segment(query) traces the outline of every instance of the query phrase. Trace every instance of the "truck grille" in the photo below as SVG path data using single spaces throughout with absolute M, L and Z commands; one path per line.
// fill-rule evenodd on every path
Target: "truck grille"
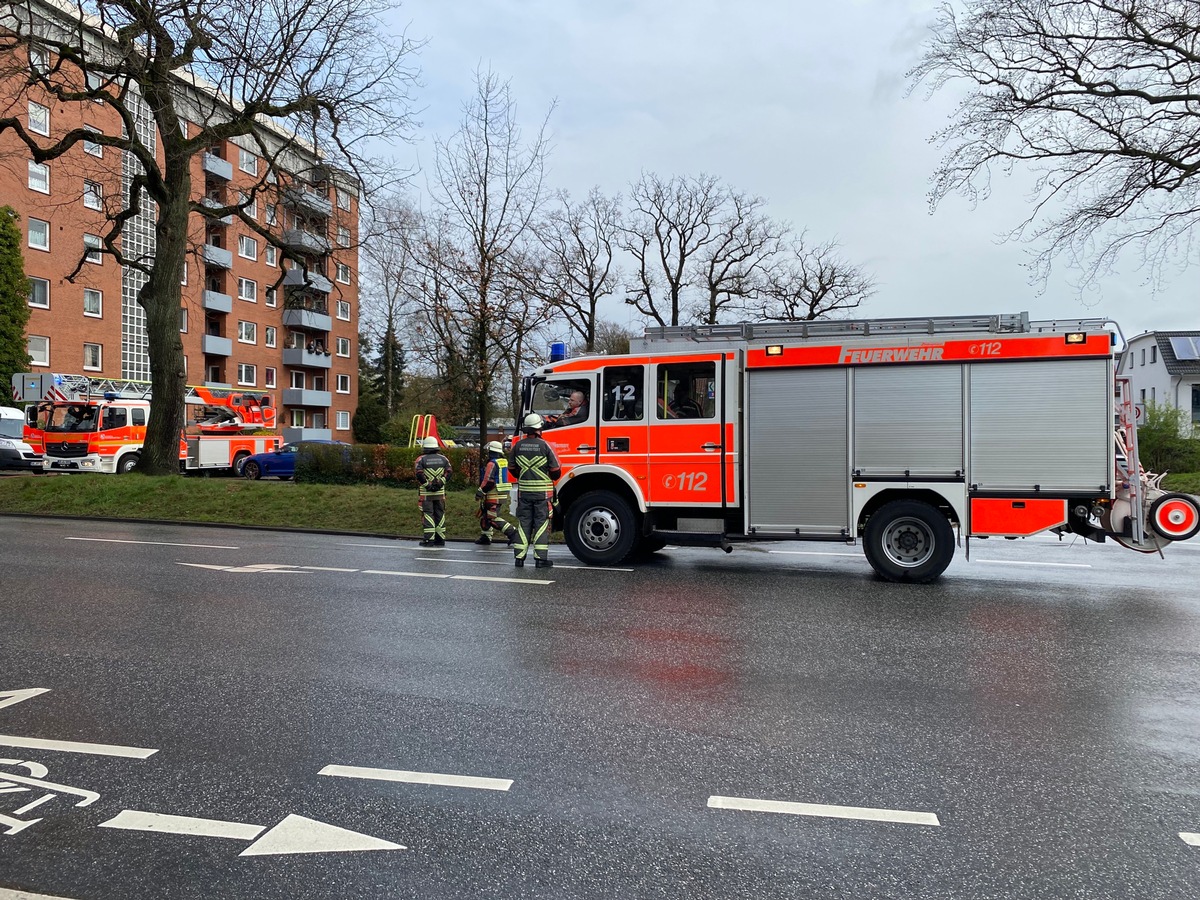
M 46 454 L 57 458 L 80 458 L 88 455 L 88 445 L 85 443 L 47 442 L 45 446 Z

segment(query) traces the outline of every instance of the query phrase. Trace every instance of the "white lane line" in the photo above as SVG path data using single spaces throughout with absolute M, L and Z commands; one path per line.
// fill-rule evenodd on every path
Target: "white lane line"
M 847 557 L 864 558 L 862 553 L 829 552 L 827 551 L 792 551 L 770 550 L 766 552 L 773 554 L 794 555 L 826 556 Z
M 159 751 L 154 749 L 90 743 L 42 739 L 8 735 L 0 735 L 0 746 L 4 746 L 77 753 L 102 756 L 110 756 L 137 759 L 145 759 Z
M 366 548 L 387 549 L 394 549 L 405 545 L 397 544 L 386 544 L 388 545 L 378 544 L 350 543 L 339 542 L 336 546 L 362 547 Z
M 298 568 L 308 571 L 334 572 L 337 573 L 354 573 L 358 571 L 358 569 L 346 568 L 311 566 L 301 566 Z
M 453 575 L 449 578 L 456 580 L 466 580 L 491 582 L 514 583 L 537 585 L 549 585 L 555 582 L 552 580 L 546 580 L 526 578 L 508 577 L 476 576 L 462 575 Z
M 363 570 L 363 574 L 371 574 L 395 576 L 401 576 L 431 578 L 436 578 L 443 579 L 452 577 L 448 574 L 440 573 L 425 573 L 382 570 Z
M 448 559 L 437 557 L 415 557 L 413 561 L 423 561 L 450 562 L 458 564 L 479 565 L 489 565 L 498 566 L 511 565 L 511 562 L 499 561 L 490 561 L 486 560 L 482 561 L 459 559 Z
M 86 542 L 100 542 L 124 544 L 187 547 L 210 549 L 237 550 L 241 548 L 236 546 L 183 543 L 156 541 L 147 541 L 112 539 L 102 539 L 83 537 L 67 537 L 66 540 Z
M 898 810 L 825 805 L 718 796 L 710 796 L 707 805 L 711 808 L 780 813 L 794 815 L 851 819 L 892 823 L 940 826 L 938 818 L 934 813 Z
M 247 840 L 253 840 L 266 830 L 265 826 L 241 823 L 130 810 L 124 810 L 116 816 L 102 823 L 97 827 L 153 832 L 159 832 Z
M 336 765 L 328 765 L 319 771 L 319 775 L 432 785 L 468 788 L 498 791 L 508 791 L 513 783 L 512 779 L 503 779 L 387 769 Z
M 1200 833 L 1179 832 L 1179 836 L 1184 842 L 1190 846 L 1200 847 Z
M 31 893 L 17 890 L 12 890 L 4 888 L 0 888 L 0 900 L 72 900 L 58 895 L 47 895 Z
M 1093 568 L 1090 564 L 1055 563 L 1051 562 L 1037 562 L 1025 561 L 1003 560 L 984 559 L 974 558 L 972 562 L 987 564 L 998 564 L 1020 566 L 1047 567 L 1086 568 Z
M 600 571 L 623 572 L 631 573 L 636 570 L 632 568 L 610 567 L 583 565 L 576 565 L 559 563 L 555 563 L 554 568 L 591 571 Z

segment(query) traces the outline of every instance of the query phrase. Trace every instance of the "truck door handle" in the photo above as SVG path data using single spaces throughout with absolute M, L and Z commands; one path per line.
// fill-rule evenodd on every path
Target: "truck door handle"
M 713 442 L 709 442 L 701 445 L 701 449 L 707 451 L 712 451 L 719 450 L 721 445 L 718 443 Z
M 577 452 L 594 452 L 596 449 L 596 447 L 591 445 L 582 444 L 577 446 Z

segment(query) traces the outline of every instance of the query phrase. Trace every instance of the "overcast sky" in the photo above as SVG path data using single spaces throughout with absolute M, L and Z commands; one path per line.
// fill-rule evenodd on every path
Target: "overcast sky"
M 879 292 L 860 309 L 862 317 L 1029 312 L 1036 318 L 1113 317 L 1128 336 L 1150 329 L 1200 328 L 1200 264 L 1178 276 L 1155 295 L 1132 259 L 1103 283 L 1103 295 L 1080 301 L 1065 272 L 1042 293 L 1028 281 L 1027 247 L 998 238 L 1021 221 L 1027 207 L 1027 179 L 998 179 L 993 196 L 974 210 L 955 196 L 930 213 L 925 194 L 941 152 L 927 140 L 948 119 L 955 99 L 946 91 L 928 100 L 923 89 L 906 98 L 905 72 L 918 60 L 936 4 L 933 0 L 723 0 L 470 0 L 405 0 L 395 24 L 428 43 L 420 53 L 423 86 L 417 90 L 421 124 L 416 144 L 395 150 L 400 158 L 431 170 L 430 134 L 449 135 L 459 123 L 463 104 L 473 96 L 475 70 L 489 68 L 510 82 L 523 126 L 532 134 L 554 100 L 548 182 L 581 198 L 595 184 L 608 194 L 625 193 L 643 169 L 665 176 L 714 174 L 730 186 L 765 197 L 770 213 L 819 241 L 837 238 L 850 261 L 860 264 L 878 280 Z M 607 317 L 626 322 L 629 308 L 616 302 Z

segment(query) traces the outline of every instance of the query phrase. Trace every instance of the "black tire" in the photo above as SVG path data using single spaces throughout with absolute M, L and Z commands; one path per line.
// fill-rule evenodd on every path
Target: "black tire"
M 954 533 L 949 521 L 941 512 L 926 503 L 912 500 L 897 500 L 886 504 L 874 513 L 867 522 L 864 534 L 864 543 L 867 559 L 880 577 L 891 582 L 927 583 L 937 579 L 952 561 L 954 550 Z
M 241 451 L 236 454 L 235 455 L 232 466 L 232 471 L 235 476 L 240 476 L 243 464 L 251 455 L 248 451 Z
M 667 545 L 667 540 L 659 535 L 643 536 L 637 543 L 632 554 L 635 557 L 640 559 L 647 558 L 660 551 Z
M 637 518 L 627 502 L 617 494 L 607 491 L 595 491 L 584 494 L 571 503 L 566 515 L 564 538 L 568 547 L 576 558 L 591 565 L 615 565 L 625 560 L 632 550 L 638 538 Z
M 140 460 L 140 455 L 137 453 L 128 453 L 121 457 L 117 462 L 115 471 L 119 474 L 127 474 L 135 468 Z
M 249 480 L 257 480 L 261 478 L 261 469 L 259 464 L 252 460 L 247 460 L 242 467 L 242 476 Z

